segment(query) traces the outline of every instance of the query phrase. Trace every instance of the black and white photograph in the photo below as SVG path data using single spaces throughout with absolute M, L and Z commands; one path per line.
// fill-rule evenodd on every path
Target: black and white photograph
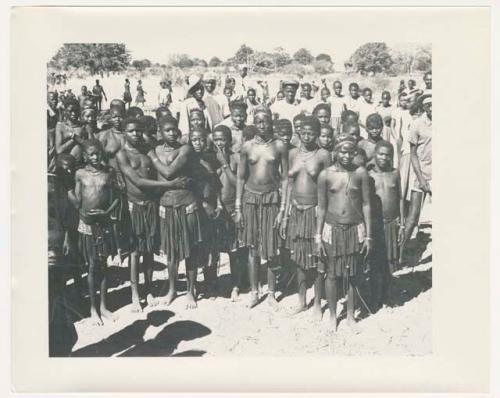
M 297 41 L 294 27 L 285 27 L 274 37 L 227 37 L 211 31 L 205 20 L 205 36 L 196 40 L 148 41 L 144 38 L 108 43 L 87 42 L 61 43 L 46 62 L 47 126 L 49 349 L 50 357 L 351 356 L 426 356 L 432 353 L 432 43 L 387 41 L 331 40 L 313 36 Z

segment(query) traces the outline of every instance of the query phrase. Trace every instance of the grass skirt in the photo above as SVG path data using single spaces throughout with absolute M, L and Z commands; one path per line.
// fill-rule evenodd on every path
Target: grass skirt
M 128 207 L 130 216 L 131 238 L 131 250 L 135 250 L 141 253 L 153 253 L 157 251 L 159 243 L 158 240 L 159 225 L 158 218 L 158 204 L 153 201 L 144 201 L 139 203 L 128 201 Z
M 315 257 L 316 247 L 314 241 L 314 236 L 316 232 L 316 206 L 304 206 L 307 208 L 299 208 L 295 205 L 292 205 L 289 220 L 285 247 L 289 249 L 291 258 L 297 265 L 306 270 L 316 267 L 316 255 Z

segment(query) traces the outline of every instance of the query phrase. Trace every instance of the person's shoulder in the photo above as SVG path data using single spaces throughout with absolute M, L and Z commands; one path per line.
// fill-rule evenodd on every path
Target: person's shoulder
M 251 139 L 249 140 L 244 142 L 241 147 L 240 150 L 240 154 L 243 151 L 248 151 L 253 145 L 254 144 L 253 139 Z
M 273 142 L 273 144 L 278 150 L 287 151 L 288 153 L 288 147 L 286 143 L 281 140 L 282 139 L 275 138 Z
M 76 170 L 75 174 L 75 178 L 80 178 L 88 173 L 85 167 L 83 167 L 81 168 Z
M 368 177 L 368 170 L 366 166 L 360 165 L 354 170 L 354 174 L 359 176 L 362 177 Z
M 330 158 L 331 156 L 331 152 L 323 148 L 319 148 L 318 151 L 318 156 Z

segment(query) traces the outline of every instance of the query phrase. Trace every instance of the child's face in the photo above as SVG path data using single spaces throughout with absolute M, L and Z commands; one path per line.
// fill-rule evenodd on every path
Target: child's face
M 111 111 L 110 116 L 110 121 L 113 127 L 117 129 L 120 129 L 120 126 L 123 120 L 123 116 L 121 111 L 119 109 L 115 108 L 114 107 Z
M 197 100 L 202 100 L 204 93 L 204 88 L 202 84 L 199 84 L 196 89 L 196 90 L 193 91 L 193 97 Z
M 366 102 L 371 103 L 372 98 L 372 94 L 371 90 L 366 90 L 363 92 L 363 96 Z
M 215 145 L 220 149 L 224 149 L 228 148 L 230 142 L 229 142 L 228 138 L 224 132 L 220 131 L 215 131 L 212 138 Z
M 87 111 L 82 114 L 81 119 L 82 123 L 87 125 L 91 125 L 95 124 L 96 120 L 96 116 L 95 112 L 91 111 Z
M 342 88 L 342 84 L 338 82 L 334 84 L 334 91 L 337 96 L 340 96 L 341 94 Z
M 55 95 L 53 94 L 49 94 L 48 99 L 48 104 L 53 108 L 55 108 L 57 105 L 57 99 Z
M 205 119 L 203 113 L 199 112 L 192 112 L 190 116 L 190 127 L 193 128 L 200 127 L 204 126 L 205 122 Z
M 408 87 L 410 90 L 414 88 L 415 86 L 415 82 L 413 80 L 409 80 L 408 85 Z
M 94 146 L 91 146 L 85 149 L 84 155 L 85 161 L 92 166 L 96 167 L 101 164 L 102 156 L 102 151 L 98 148 Z
M 424 77 L 424 82 L 427 90 L 428 89 L 432 89 L 432 75 L 428 73 Z
M 432 118 L 432 103 L 427 103 L 423 105 L 423 109 L 424 111 L 431 120 Z
M 284 99 L 284 95 L 283 92 L 282 93 L 281 91 L 277 93 L 277 101 L 280 101 Z
M 389 94 L 383 94 L 381 100 L 382 98 L 382 103 L 384 106 L 388 106 L 391 98 Z
M 206 148 L 207 141 L 206 136 L 202 133 L 198 131 L 195 131 L 191 133 L 190 137 L 190 141 L 193 148 L 195 152 L 200 153 Z
M 376 152 L 375 155 L 375 160 L 376 164 L 380 169 L 385 170 L 391 167 L 393 157 L 393 153 L 392 152 L 389 148 L 385 147 L 379 147 Z
M 232 89 L 230 88 L 225 88 L 224 91 L 224 95 L 229 99 L 231 98 L 232 94 Z
M 318 137 L 318 131 L 317 131 L 311 126 L 307 124 L 302 127 L 300 135 L 300 139 L 303 144 L 307 146 L 308 145 L 314 143 Z
M 289 85 L 284 88 L 284 97 L 286 98 L 287 102 L 292 103 L 295 99 L 296 91 L 295 87 Z
M 316 116 L 320 122 L 320 123 L 324 124 L 328 124 L 330 121 L 330 117 L 331 119 L 330 113 L 325 109 L 321 109 L 317 111 Z
M 302 120 L 298 119 L 293 122 L 294 130 L 295 133 L 300 135 L 301 134 L 302 124 Z
M 247 117 L 246 111 L 240 108 L 236 108 L 231 111 L 231 118 L 233 122 L 236 127 L 241 129 L 244 125 L 246 121 Z
M 87 92 L 87 88 L 86 86 L 82 86 L 81 88 L 81 92 L 82 94 L 86 94 Z
M 333 143 L 333 133 L 328 129 L 326 129 L 322 128 L 321 130 L 320 128 L 320 133 L 318 138 L 318 142 L 320 146 L 321 147 L 329 150 L 331 147 Z
M 311 93 L 312 89 L 310 85 L 305 85 L 302 87 L 302 91 L 305 98 L 309 99 L 311 97 Z
M 350 94 L 353 99 L 357 99 L 359 96 L 359 90 L 358 86 L 351 86 L 349 90 Z
M 67 109 L 67 115 L 70 121 L 75 122 L 78 120 L 78 114 L 76 106 L 70 105 Z
M 59 170 L 61 174 L 61 176 L 73 176 L 74 174 L 74 164 L 66 159 L 62 159 L 64 160 L 61 160 L 58 166 L 59 166 Z
M 404 109 L 408 109 L 408 98 L 406 97 L 400 97 L 399 101 L 400 103 L 401 108 Z
M 279 138 L 288 145 L 290 143 L 292 136 L 292 132 L 288 129 L 284 128 L 286 129 L 281 128 L 283 129 L 279 129 L 277 133 Z
M 321 98 L 324 102 L 325 101 L 329 98 L 330 94 L 328 90 L 324 89 L 322 89 L 321 92 Z
M 179 137 L 180 133 L 180 132 L 175 124 L 170 122 L 167 122 L 160 126 L 160 133 L 162 138 L 167 144 L 171 145 L 176 143 Z
M 251 90 L 249 90 L 247 94 L 247 98 L 252 102 L 254 102 L 256 97 L 256 95 L 255 91 Z
M 370 139 L 379 139 L 381 134 L 383 127 L 384 126 L 376 124 L 378 125 L 367 125 L 366 128 Z
M 345 131 L 344 132 L 344 133 L 352 136 L 358 141 L 360 140 L 360 131 L 359 126 L 355 125 L 349 125 Z
M 124 129 L 124 132 L 127 142 L 133 146 L 136 146 L 140 144 L 143 140 L 143 131 L 138 127 L 140 126 L 136 123 L 127 123 L 127 124 Z

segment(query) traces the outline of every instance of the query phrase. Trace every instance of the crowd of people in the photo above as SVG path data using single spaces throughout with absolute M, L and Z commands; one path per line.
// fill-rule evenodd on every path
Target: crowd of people
M 337 301 L 347 294 L 347 322 L 354 323 L 359 278 L 369 276 L 371 292 L 369 306 L 372 313 L 385 304 L 393 273 L 404 266 L 406 246 L 420 220 L 429 222 L 428 213 L 432 195 L 432 73 L 426 72 L 420 89 L 414 80 L 402 81 L 398 92 L 383 91 L 376 100 L 371 88 L 351 82 L 345 95 L 343 82 L 281 81 L 279 89 L 272 96 L 266 82 L 251 79 L 245 66 L 237 77 L 227 77 L 219 94 L 216 75 L 192 75 L 186 79 L 184 99 L 173 101 L 171 83 L 163 80 L 153 116 L 138 106 L 131 106 L 130 80 L 125 81 L 123 97 L 111 101 L 108 109 L 101 108 L 105 92 L 98 80 L 90 93 L 85 86 L 79 96 L 48 87 L 47 115 L 49 188 L 49 264 L 53 291 L 65 288 L 67 278 L 73 278 L 75 287 L 81 287 L 82 275 L 87 272 L 91 319 L 96 326 L 115 319 L 115 314 L 109 311 L 106 298 L 108 262 L 129 259 L 132 311 L 142 311 L 141 295 L 147 306 L 171 303 L 177 296 L 179 262 L 185 261 L 187 288 L 184 300 L 187 308 L 196 308 L 200 295 L 197 288 L 198 270 L 203 270 L 203 297 L 216 297 L 220 253 L 228 253 L 232 285 L 230 299 L 238 302 L 242 289 L 249 289 L 249 309 L 260 303 L 261 283 L 259 269 L 263 263 L 267 268 L 267 304 L 279 311 L 278 294 L 284 269 L 291 270 L 296 282 L 298 302 L 293 314 L 308 310 L 306 294 L 308 283 L 313 283 L 315 295 L 312 313 L 317 320 L 322 318 L 321 298 L 326 297 L 333 331 L 337 329 Z M 153 255 L 161 255 L 168 267 L 168 284 L 157 297 L 152 293 Z M 136 104 L 145 103 L 145 94 L 140 80 Z M 144 271 L 144 285 L 139 289 L 139 270 Z

